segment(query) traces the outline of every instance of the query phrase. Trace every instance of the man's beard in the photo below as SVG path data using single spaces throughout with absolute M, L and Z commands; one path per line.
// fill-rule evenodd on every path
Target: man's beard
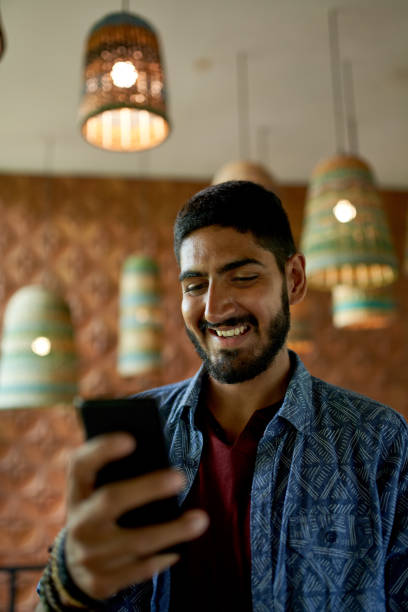
M 186 329 L 188 335 L 211 377 L 222 383 L 233 384 L 244 382 L 254 378 L 266 370 L 271 364 L 285 343 L 290 326 L 290 312 L 286 284 L 283 282 L 281 298 L 281 309 L 271 322 L 268 331 L 268 341 L 261 354 L 252 358 L 248 356 L 239 358 L 239 349 L 235 350 L 222 349 L 219 353 L 216 361 L 212 361 L 210 357 L 191 330 Z M 236 326 L 250 322 L 254 326 L 255 332 L 259 332 L 258 323 L 254 316 L 240 319 L 229 319 L 222 324 Z M 204 321 L 201 326 L 202 332 L 206 325 Z

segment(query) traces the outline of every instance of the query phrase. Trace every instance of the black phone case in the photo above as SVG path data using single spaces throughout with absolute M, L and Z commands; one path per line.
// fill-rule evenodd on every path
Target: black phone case
M 130 455 L 105 465 L 98 473 L 94 487 L 99 487 L 112 482 L 130 479 L 152 471 L 169 467 L 169 463 L 156 402 L 150 398 L 103 399 L 81 400 L 76 403 L 82 420 L 87 438 L 89 439 L 101 434 L 113 432 L 126 431 L 133 435 L 138 443 L 135 449 Z M 117 523 L 122 527 L 130 528 L 156 524 L 172 520 L 180 516 L 179 505 L 176 496 L 153 502 L 126 512 L 118 518 Z

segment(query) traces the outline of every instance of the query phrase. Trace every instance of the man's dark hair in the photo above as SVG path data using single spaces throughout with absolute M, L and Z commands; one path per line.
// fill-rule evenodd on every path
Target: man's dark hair
M 183 240 L 195 230 L 214 225 L 225 227 L 230 227 L 242 233 L 251 232 L 259 245 L 272 252 L 275 256 L 279 269 L 283 273 L 287 259 L 297 251 L 294 242 L 288 218 L 279 198 L 272 192 L 255 183 L 248 181 L 227 181 L 204 189 L 197 193 L 185 204 L 176 217 L 174 228 L 174 249 L 178 263 L 180 263 L 180 250 Z

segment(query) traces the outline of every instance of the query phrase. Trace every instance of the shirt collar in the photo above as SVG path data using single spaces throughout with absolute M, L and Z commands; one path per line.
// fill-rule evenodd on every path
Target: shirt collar
M 312 382 L 310 373 L 308 372 L 297 354 L 289 349 L 289 354 L 291 362 L 292 374 L 283 402 L 277 414 L 280 417 L 291 423 L 295 428 L 304 433 L 310 431 L 313 412 L 312 399 Z M 185 418 L 191 426 L 194 426 L 195 415 L 207 373 L 203 364 L 193 378 L 192 377 L 181 399 L 177 409 L 173 412 L 173 419 Z
M 290 350 L 289 353 L 292 369 L 292 375 L 281 407 L 277 414 L 288 421 L 297 429 L 303 433 L 306 433 L 310 431 L 313 415 L 312 392 L 312 378 L 297 354 Z

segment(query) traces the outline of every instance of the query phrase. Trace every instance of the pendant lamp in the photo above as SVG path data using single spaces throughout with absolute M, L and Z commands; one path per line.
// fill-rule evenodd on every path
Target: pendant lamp
M 216 184 L 232 180 L 241 180 L 252 181 L 270 190 L 276 190 L 277 185 L 271 175 L 261 163 L 249 161 L 250 137 L 249 96 L 248 60 L 246 52 L 237 52 L 236 62 L 237 86 L 237 110 L 239 150 L 241 159 L 225 163 L 214 175 L 210 184 Z
M 160 309 L 159 269 L 157 263 L 150 257 L 143 255 L 131 255 L 125 260 L 122 271 L 120 287 L 118 361 L 118 371 L 123 376 L 131 376 L 145 373 L 157 369 L 161 364 L 162 328 Z
M 333 289 L 332 294 L 333 323 L 336 328 L 347 328 L 356 330 L 361 329 L 383 329 L 391 323 L 396 310 L 395 300 L 391 292 L 389 287 L 379 289 L 363 290 L 353 287 L 343 285 L 339 285 Z
M 112 151 L 140 151 L 152 148 L 160 144 L 167 138 L 170 129 L 166 106 L 166 94 L 163 70 L 161 61 L 158 37 L 151 25 L 143 19 L 126 11 L 122 11 L 108 15 L 93 26 L 87 38 L 85 55 L 82 97 L 79 114 L 82 133 L 86 141 L 97 147 Z
M 214 175 L 212 180 L 212 184 L 215 184 L 232 180 L 240 180 L 251 181 L 273 191 L 277 188 L 276 184 L 269 172 L 261 164 L 242 160 L 238 160 L 229 162 L 222 166 Z
M 31 408 L 63 403 L 71 403 L 77 392 L 77 361 L 74 343 L 74 336 L 69 307 L 60 296 L 42 286 L 30 285 L 20 289 L 12 296 L 7 305 L 4 316 L 0 368 L 0 409 L 19 408 Z
M 301 248 L 307 259 L 308 284 L 313 288 L 329 290 L 338 285 L 345 285 L 368 289 L 389 285 L 397 279 L 398 265 L 387 220 L 375 182 L 373 173 L 367 162 L 357 155 L 357 133 L 355 115 L 351 110 L 352 95 L 351 76 L 348 90 L 342 88 L 340 71 L 336 11 L 330 11 L 329 15 L 334 111 L 338 153 L 318 164 L 312 173 L 307 194 L 301 240 Z M 348 93 L 348 132 L 352 153 L 344 153 L 342 139 L 344 127 L 342 104 L 343 93 L 346 100 Z
M 365 161 L 354 155 L 340 154 L 318 164 L 312 175 L 309 186 L 305 209 L 305 217 L 301 241 L 301 248 L 307 258 L 308 280 L 310 287 L 318 289 L 330 289 L 339 284 L 344 284 L 364 288 L 385 286 L 395 281 L 398 274 L 398 265 L 386 216 L 376 187 L 371 169 Z

